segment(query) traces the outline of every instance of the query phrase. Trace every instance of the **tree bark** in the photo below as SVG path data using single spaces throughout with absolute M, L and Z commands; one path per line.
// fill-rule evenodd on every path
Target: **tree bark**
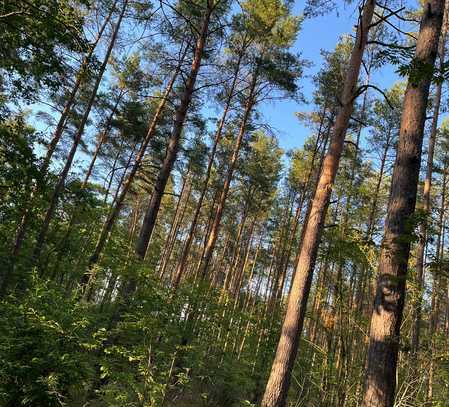
M 412 336 L 412 352 L 415 357 L 419 349 L 421 324 L 422 300 L 422 296 L 421 292 L 424 282 L 425 256 L 425 249 L 427 244 L 428 224 L 428 218 L 431 212 L 431 195 L 433 168 L 433 163 L 435 146 L 438 130 L 438 122 L 440 110 L 442 91 L 442 83 L 438 82 L 436 86 L 431 130 L 428 143 L 428 148 L 427 165 L 423 191 L 423 199 L 422 208 L 424 218 L 420 226 L 419 239 L 417 251 L 416 266 L 416 275 L 418 291 L 418 297 L 415 312 L 415 318 Z M 443 71 L 445 60 L 445 45 L 447 33 L 447 7 L 446 7 L 438 50 L 440 61 L 440 69 Z
M 71 90 L 55 129 L 52 139 L 48 147 L 46 155 L 40 168 L 40 172 L 44 177 L 47 172 L 53 155 L 60 140 L 63 133 L 66 120 L 74 103 L 76 95 L 82 82 L 83 74 L 91 59 L 95 49 L 101 38 L 107 25 L 108 24 L 117 4 L 117 0 L 113 4 L 94 41 L 89 48 L 88 54 L 84 56 L 76 76 L 75 84 Z M 12 257 L 17 257 L 21 249 L 25 239 L 30 219 L 32 204 L 34 200 L 33 197 L 30 197 L 30 202 L 24 209 L 20 224 L 19 224 L 14 241 L 12 252 Z M 36 187 L 34 191 L 38 191 Z
M 125 199 L 135 177 L 140 167 L 149 143 L 155 134 L 158 123 L 174 85 L 180 71 L 182 63 L 186 54 L 187 48 L 186 48 L 174 73 L 167 85 L 162 98 L 155 112 L 150 124 L 146 135 L 139 149 L 134 163 L 126 180 L 123 185 L 121 191 L 118 195 L 98 238 L 95 248 L 89 260 L 88 269 L 86 272 L 87 276 L 83 278 L 83 282 L 87 283 L 91 269 L 98 261 L 122 207 Z
M 240 65 L 244 53 L 240 53 L 238 59 L 237 64 L 229 92 L 226 100 L 224 109 L 219 123 L 217 129 L 211 151 L 209 157 L 205 178 L 198 202 L 196 206 L 192 222 L 191 223 L 187 239 L 184 245 L 179 263 L 175 273 L 175 277 L 173 281 L 173 289 L 176 290 L 180 282 L 185 270 L 187 261 L 194 236 L 198 220 L 202 207 L 203 201 L 207 191 L 217 148 L 221 140 L 224 126 L 229 111 L 231 107 L 231 103 L 234 96 L 234 93 L 237 82 Z
M 255 103 L 255 90 L 257 78 L 257 68 L 253 75 L 250 86 L 249 92 L 244 111 L 239 131 L 235 143 L 233 151 L 226 175 L 219 201 L 216 211 L 214 220 L 205 248 L 204 256 L 200 268 L 200 275 L 202 279 L 206 276 L 212 256 L 214 251 L 224 209 L 235 168 L 238 159 L 243 138 L 246 132 L 247 125 L 253 108 Z
M 112 126 L 112 121 L 117 111 L 119 104 L 124 93 L 120 92 L 115 104 L 108 117 L 105 123 L 105 127 L 102 132 L 97 144 L 95 150 L 88 168 L 85 175 L 81 188 L 85 188 L 91 176 L 97 159 L 103 145 L 107 139 Z
M 102 25 L 94 41 L 90 47 L 87 55 L 84 57 L 79 70 L 76 76 L 76 80 L 64 107 L 63 111 L 57 125 L 52 139 L 47 150 L 47 152 L 41 167 L 41 171 L 45 176 L 51 161 L 52 155 L 54 154 L 56 147 L 60 140 L 63 133 L 66 120 L 74 103 L 76 95 L 82 82 L 84 72 L 92 57 L 93 53 L 101 38 L 115 10 L 118 1 L 115 0 L 108 15 Z
M 435 335 L 438 335 L 440 328 L 439 324 L 440 302 L 439 294 L 442 288 L 441 282 L 442 282 L 442 262 L 444 251 L 444 216 L 446 205 L 447 173 L 447 162 L 445 158 L 445 164 L 443 170 L 442 184 L 439 211 L 439 217 L 437 226 L 438 234 L 437 238 L 435 259 L 436 267 L 434 265 L 431 300 L 431 308 L 429 330 L 429 334 L 431 335 L 430 354 L 430 363 L 428 377 L 427 400 L 431 406 L 432 405 L 433 395 L 433 386 L 435 367 L 436 339 Z M 445 11 L 447 13 L 447 7 Z
M 365 391 L 362 406 L 367 407 L 381 406 L 392 407 L 394 403 L 396 380 L 396 370 L 399 347 L 399 339 L 405 296 L 407 268 L 410 249 L 410 226 L 415 208 L 422 149 L 424 128 L 431 78 L 430 74 L 421 77 L 417 83 L 410 78 L 405 93 L 396 160 L 394 166 L 378 272 L 376 293 L 370 328 L 370 340 L 368 349 Z M 445 0 L 433 0 L 425 3 L 416 49 L 415 60 L 417 66 L 424 66 L 433 68 L 437 54 L 445 4 Z
M 147 250 L 151 235 L 155 225 L 163 194 L 174 164 L 176 160 L 183 128 L 188 109 L 191 101 L 198 73 L 200 69 L 205 47 L 207 41 L 210 18 L 213 9 L 209 6 L 203 21 L 200 35 L 196 43 L 195 50 L 190 72 L 185 84 L 185 88 L 180 101 L 179 105 L 176 110 L 174 123 L 169 140 L 165 158 L 155 183 L 154 190 L 144 217 L 136 247 L 136 254 L 140 259 L 144 259 Z
M 190 175 L 186 175 L 186 179 L 183 183 L 184 194 L 180 194 L 179 204 L 176 209 L 175 219 L 173 219 L 171 231 L 171 234 L 168 239 L 166 247 L 164 249 L 164 254 L 162 257 L 162 263 L 160 267 L 159 273 L 159 277 L 162 279 L 165 273 L 178 237 L 182 223 L 183 223 L 185 214 L 188 207 L 192 191 L 192 180 Z M 173 271 L 171 269 L 169 275 L 172 275 Z M 172 264 L 171 268 L 174 266 Z M 171 277 L 169 280 L 171 281 Z
M 358 94 L 357 84 L 363 56 L 367 41 L 376 1 L 372 0 L 367 0 L 364 6 L 357 29 L 357 33 L 346 74 L 341 101 L 341 105 L 333 128 L 331 143 L 323 163 L 323 167 L 311 206 L 310 214 L 306 222 L 304 237 L 301 247 L 296 271 L 289 297 L 286 314 L 281 331 L 281 335 L 261 406 L 266 407 L 285 407 L 293 367 L 296 356 L 305 315 L 307 302 L 311 284 L 314 266 L 329 200 L 341 157 L 346 133 L 353 108 L 354 101 Z
M 182 200 L 184 196 L 184 193 L 189 175 L 190 169 L 189 166 L 183 179 L 181 188 L 175 209 L 174 214 L 170 222 L 170 228 L 164 242 L 163 249 L 157 269 L 158 270 L 159 278 L 162 280 L 164 276 L 169 255 L 168 254 L 170 250 L 171 244 L 177 234 L 177 227 L 179 219 L 179 215 L 182 204 Z
M 322 116 L 312 156 L 311 165 L 307 174 L 306 180 L 300 194 L 300 198 L 296 209 L 292 227 L 290 233 L 290 239 L 282 272 L 283 274 L 283 281 L 280 286 L 280 291 L 279 295 L 283 293 L 286 283 L 287 271 L 290 265 L 290 260 L 303 209 L 304 209 L 309 189 L 311 186 L 315 190 L 326 152 L 326 149 L 329 138 L 330 128 L 330 124 L 327 130 L 323 132 L 324 119 L 325 119 L 327 109 L 325 106 Z M 318 166 L 315 166 L 315 161 L 318 155 L 320 159 Z M 314 168 L 318 168 L 317 175 L 313 176 Z M 297 263 L 297 256 L 296 256 L 293 267 L 296 267 Z M 300 241 L 301 243 L 303 239 L 303 235 L 301 232 Z M 308 219 L 308 213 L 307 212 L 304 219 Z M 291 279 L 294 280 L 294 274 Z
M 105 179 L 105 183 L 107 180 L 107 185 L 103 199 L 103 203 L 106 205 L 108 201 L 109 195 L 111 191 L 112 184 L 114 180 L 115 174 L 118 169 L 117 166 L 119 159 L 122 153 L 125 141 L 125 139 L 122 139 L 120 144 L 115 155 L 110 172 L 106 175 Z

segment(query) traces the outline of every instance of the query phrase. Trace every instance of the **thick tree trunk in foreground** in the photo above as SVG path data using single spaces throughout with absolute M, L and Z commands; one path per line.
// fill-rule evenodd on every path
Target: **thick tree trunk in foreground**
M 155 224 L 166 185 L 177 157 L 182 131 L 189 106 L 192 98 L 198 73 L 200 69 L 205 47 L 207 41 L 209 24 L 212 11 L 212 7 L 207 8 L 199 37 L 196 43 L 195 51 L 189 75 L 186 81 L 185 88 L 175 114 L 175 118 L 171 134 L 169 140 L 165 158 L 156 180 L 151 198 L 145 214 L 137 244 L 136 245 L 136 253 L 139 258 L 144 259 Z
M 397 154 L 393 172 L 388 208 L 378 272 L 376 293 L 370 329 L 370 339 L 367 360 L 367 369 L 363 407 L 392 407 L 394 403 L 396 380 L 396 370 L 399 346 L 399 336 L 405 297 L 406 277 L 410 247 L 410 225 L 415 208 L 418 180 L 421 160 L 424 126 L 431 79 L 430 75 L 424 75 L 417 84 L 409 80 L 405 94 Z M 433 67 L 436 58 L 444 11 L 445 0 L 426 1 L 416 48 L 415 60 L 418 67 L 423 65 Z
M 311 210 L 305 226 L 304 239 L 302 243 L 296 271 L 289 297 L 286 314 L 282 328 L 281 334 L 271 372 L 265 391 L 261 407 L 285 407 L 293 367 L 296 356 L 304 320 L 313 271 L 324 221 L 332 188 L 340 161 L 347 129 L 353 109 L 353 104 L 357 94 L 357 82 L 375 6 L 375 0 L 368 0 L 365 4 L 357 30 L 357 35 L 347 71 L 341 100 L 342 104 L 333 127 L 331 143 L 323 163 L 323 167 L 311 206 Z
M 427 243 L 428 224 L 431 211 L 431 194 L 433 167 L 434 152 L 438 129 L 438 122 L 440 110 L 442 91 L 442 84 L 440 81 L 436 86 L 434 101 L 433 114 L 430 134 L 428 144 L 428 148 L 427 165 L 423 193 L 423 215 L 426 217 L 420 226 L 420 237 L 417 250 L 416 269 L 417 287 L 421 290 L 424 282 L 425 254 L 425 250 Z M 422 295 L 419 293 L 418 301 L 415 312 L 415 323 L 412 338 L 412 352 L 416 357 L 419 347 L 420 337 L 422 302 Z M 446 10 L 438 49 L 440 61 L 440 69 L 443 70 L 445 59 L 445 44 L 447 33 L 447 10 Z
M 65 185 L 65 182 L 72 165 L 74 158 L 80 142 L 92 108 L 96 98 L 99 87 L 109 61 L 110 56 L 114 47 L 125 11 L 129 0 L 125 0 L 113 32 L 105 55 L 97 77 L 88 103 L 76 133 L 64 167 L 60 175 L 52 196 L 42 225 L 39 233 L 37 239 L 33 254 L 34 261 L 38 260 L 44 245 L 48 230 L 61 194 Z

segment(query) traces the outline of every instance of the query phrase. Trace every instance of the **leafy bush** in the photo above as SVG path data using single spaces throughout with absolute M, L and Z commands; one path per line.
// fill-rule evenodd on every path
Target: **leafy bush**
M 92 351 L 98 347 L 99 342 L 94 333 L 88 334 L 92 323 L 86 308 L 72 299 L 67 299 L 58 291 L 40 283 L 35 283 L 25 296 L 19 299 L 11 296 L 0 303 L 0 360 L 0 399 L 3 406 L 60 406 L 75 395 L 81 393 L 94 372 L 93 367 Z

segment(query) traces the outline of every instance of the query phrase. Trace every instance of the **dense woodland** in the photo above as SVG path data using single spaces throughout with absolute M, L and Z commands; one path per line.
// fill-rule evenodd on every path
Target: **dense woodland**
M 449 120 L 445 118 L 447 101 L 449 4 L 444 1 L 386 1 L 276 0 L 2 0 L 0 6 L 0 406 L 137 406 L 388 407 L 449 406 L 449 150 Z M 300 54 L 302 24 L 338 10 L 350 10 L 352 22 L 334 49 L 320 49 L 320 25 L 316 24 L 316 54 L 321 63 L 310 75 L 312 63 Z M 276 129 L 261 111 L 281 109 L 286 99 L 297 106 L 296 118 L 307 134 L 289 134 L 297 147 L 282 149 Z M 379 79 L 387 69 L 397 77 L 393 86 L 385 88 Z M 311 98 L 303 93 L 305 82 L 314 88 Z

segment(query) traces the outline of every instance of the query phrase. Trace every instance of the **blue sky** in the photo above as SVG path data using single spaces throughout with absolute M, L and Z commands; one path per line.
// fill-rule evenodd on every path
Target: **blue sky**
M 305 76 L 300 83 L 306 99 L 310 99 L 314 89 L 311 78 L 321 67 L 321 49 L 332 51 L 343 34 L 351 33 L 354 26 L 357 21 L 357 2 L 348 5 L 339 0 L 337 10 L 326 15 L 305 20 L 294 46 L 294 52 L 300 52 L 303 58 L 314 64 L 305 70 Z M 296 147 L 301 147 L 310 131 L 299 123 L 294 112 L 311 110 L 312 106 L 291 101 L 277 101 L 272 103 L 267 103 L 261 106 L 260 110 L 266 120 L 275 130 L 282 148 L 286 150 Z M 395 67 L 385 67 L 374 74 L 371 82 L 383 89 L 387 89 L 400 79 L 395 72 Z M 303 1 L 297 1 L 294 9 L 296 14 L 301 14 Z M 416 1 L 411 1 L 407 4 L 416 5 Z
M 322 62 L 320 50 L 333 51 L 341 36 L 352 32 L 358 18 L 357 1 L 348 4 L 340 0 L 337 9 L 325 15 L 305 20 L 302 24 L 301 30 L 293 47 L 293 52 L 300 53 L 303 59 L 309 61 L 312 65 L 305 69 L 304 76 L 300 82 L 300 86 L 306 99 L 310 100 L 314 90 L 312 81 L 312 77 L 321 67 Z M 279 140 L 280 145 L 285 151 L 302 146 L 310 131 L 299 122 L 294 113 L 300 111 L 309 111 L 314 107 L 310 104 L 305 103 L 301 104 L 290 100 L 267 102 L 259 106 L 259 110 L 263 116 L 263 121 L 273 129 Z M 395 67 L 387 66 L 373 74 L 372 82 L 382 89 L 386 89 L 401 78 L 394 71 Z M 301 15 L 305 0 L 296 0 L 294 7 L 294 14 Z M 85 164 L 87 157 L 83 154 L 77 154 L 77 162 Z M 33 107 L 53 114 L 47 106 L 39 104 Z M 38 121 L 34 123 L 39 130 L 45 130 L 46 126 Z M 404 3 L 416 7 L 416 1 L 408 0 Z

